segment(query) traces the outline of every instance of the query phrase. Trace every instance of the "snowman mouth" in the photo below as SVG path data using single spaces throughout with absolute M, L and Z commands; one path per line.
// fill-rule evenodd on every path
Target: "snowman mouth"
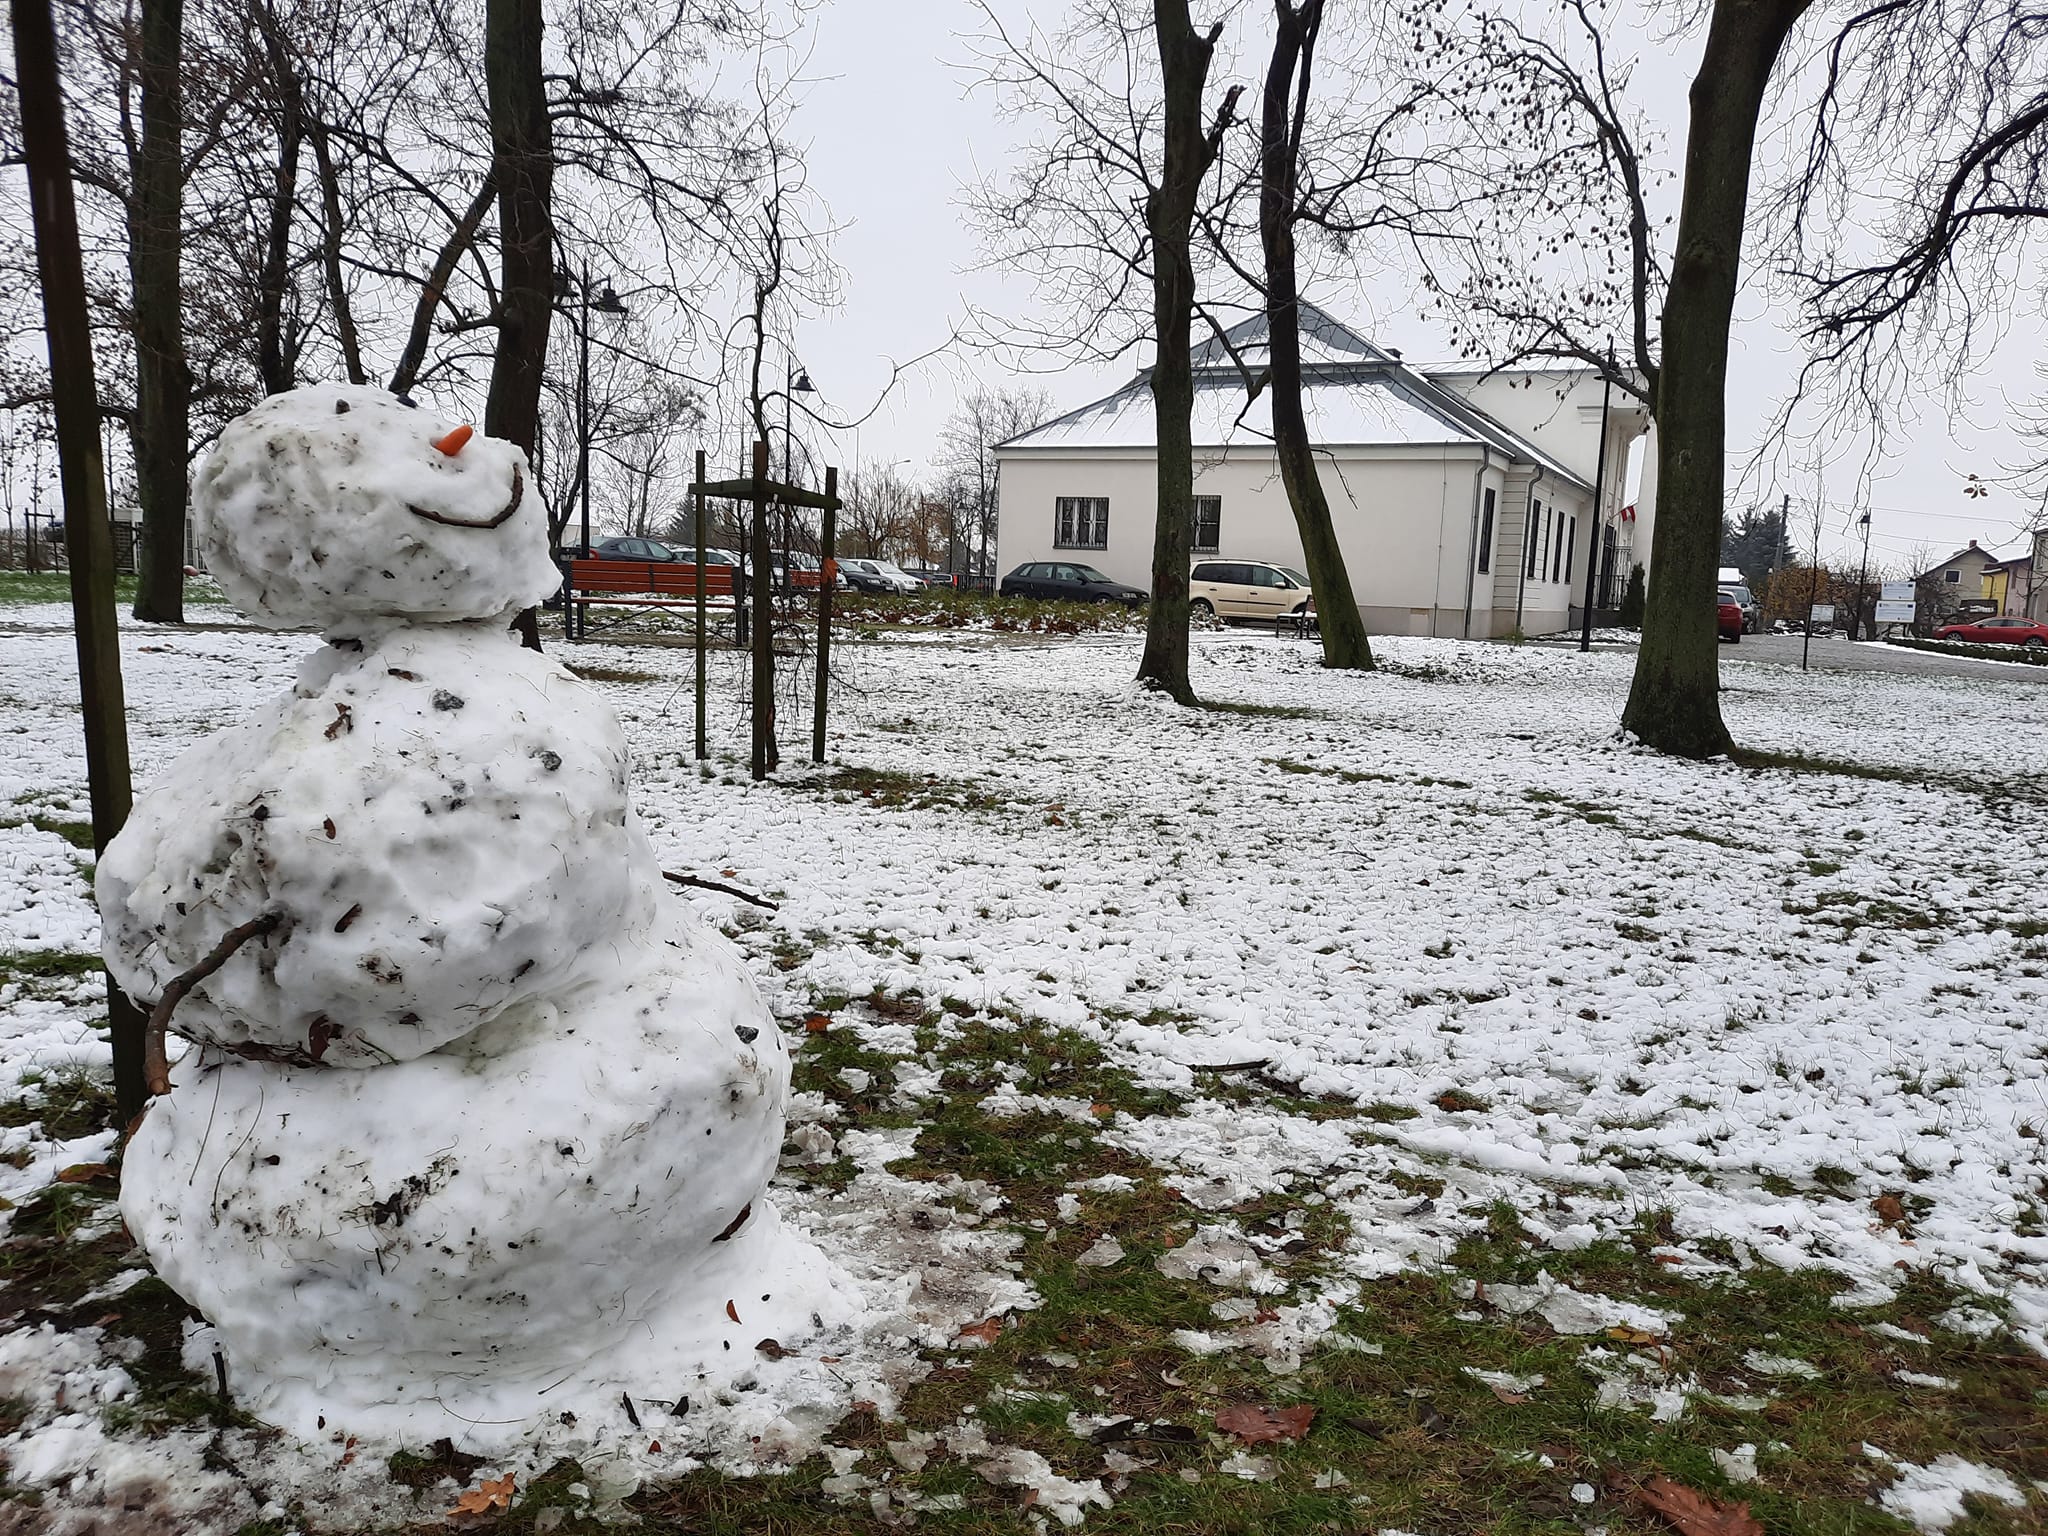
M 457 518 L 412 504 L 407 504 L 407 511 L 425 520 L 448 526 L 483 530 L 494 529 L 505 523 L 519 508 L 523 495 L 523 481 L 519 471 L 515 466 L 513 473 L 510 499 L 502 511 L 490 519 L 481 521 Z

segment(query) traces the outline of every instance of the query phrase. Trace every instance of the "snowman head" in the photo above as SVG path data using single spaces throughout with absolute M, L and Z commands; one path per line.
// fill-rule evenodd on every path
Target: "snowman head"
M 561 580 L 548 555 L 544 511 L 521 450 L 372 387 L 324 383 L 272 396 L 229 424 L 193 478 L 193 508 L 209 566 L 231 601 L 259 622 L 277 628 L 310 626 L 341 634 L 388 621 L 454 621 L 505 618 L 550 596 Z

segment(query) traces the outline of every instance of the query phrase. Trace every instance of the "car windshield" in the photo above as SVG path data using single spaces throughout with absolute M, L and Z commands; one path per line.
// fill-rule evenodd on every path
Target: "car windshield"
M 1107 576 L 1091 566 L 1085 565 L 1074 565 L 1072 569 L 1080 581 L 1107 584 L 1111 580 Z
M 1308 587 L 1312 585 L 1309 578 L 1303 572 L 1287 567 L 1275 567 L 1297 585 L 1303 587 Z
M 892 563 L 883 561 L 869 562 L 869 568 L 881 574 L 907 577 L 908 573 Z

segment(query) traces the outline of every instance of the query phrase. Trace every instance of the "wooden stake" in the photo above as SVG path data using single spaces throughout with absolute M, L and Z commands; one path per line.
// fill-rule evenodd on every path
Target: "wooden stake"
M 767 511 L 768 444 L 765 439 L 754 442 L 752 468 L 752 516 L 754 632 L 752 650 L 752 731 L 751 776 L 756 782 L 765 778 L 773 766 L 775 747 L 773 628 L 770 536 Z
M 829 502 L 822 516 L 818 625 L 816 647 L 816 676 L 813 721 L 812 761 L 822 765 L 826 758 L 827 711 L 830 670 L 830 630 L 834 584 L 833 568 L 836 531 L 836 467 L 827 467 L 825 477 L 825 492 Z
M 132 789 L 115 606 L 112 536 L 108 521 L 99 438 L 99 413 L 70 160 L 49 0 L 12 0 L 11 7 L 23 140 L 44 306 L 59 457 L 95 850 L 102 854 L 130 813 Z M 145 1107 L 143 1015 L 108 975 L 107 990 L 118 1114 L 126 1124 Z
M 695 455 L 695 479 L 696 483 L 695 526 L 697 572 L 695 658 L 695 758 L 701 762 L 707 758 L 706 656 L 706 597 L 705 590 L 708 568 L 706 561 L 706 504 L 703 488 L 706 472 L 705 454 L 700 448 Z

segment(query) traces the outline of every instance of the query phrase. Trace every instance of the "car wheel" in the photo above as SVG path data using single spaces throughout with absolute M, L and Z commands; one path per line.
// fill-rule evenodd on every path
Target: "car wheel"
M 1190 613 L 1214 618 L 1215 609 L 1208 599 L 1193 599 L 1190 604 Z
M 2023 647 L 2031 648 L 2043 646 L 2044 642 L 2043 638 L 2039 636 L 2026 636 L 2022 642 Z
M 1742 638 L 1742 633 L 1739 629 L 1729 637 L 1730 643 L 1740 645 Z

